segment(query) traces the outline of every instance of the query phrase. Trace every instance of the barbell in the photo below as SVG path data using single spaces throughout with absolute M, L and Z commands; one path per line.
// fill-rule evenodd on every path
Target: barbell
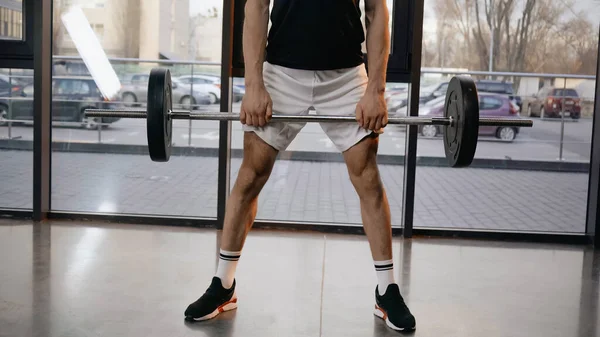
M 443 140 L 446 157 L 450 167 L 465 167 L 471 164 L 475 155 L 478 138 L 479 126 L 533 127 L 533 120 L 514 118 L 479 118 L 479 101 L 476 86 L 473 80 L 468 77 L 456 76 L 450 80 L 445 98 L 444 111 L 444 117 L 388 117 L 388 124 L 415 125 L 438 125 L 443 127 Z M 150 159 L 157 162 L 165 162 L 169 160 L 171 152 L 172 136 L 172 121 L 176 119 L 197 120 L 232 121 L 239 120 L 239 114 L 229 113 L 192 113 L 186 110 L 176 111 L 172 109 L 172 88 L 170 70 L 163 68 L 153 68 L 150 73 L 147 95 L 147 105 L 146 110 L 140 109 L 88 109 L 84 112 L 88 117 L 111 118 L 134 118 L 147 119 L 147 136 Z M 303 115 L 284 115 L 274 114 L 270 122 L 330 122 L 339 123 L 356 122 L 355 116 Z

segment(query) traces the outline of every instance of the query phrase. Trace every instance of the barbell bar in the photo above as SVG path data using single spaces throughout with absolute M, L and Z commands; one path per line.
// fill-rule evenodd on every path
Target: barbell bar
M 303 122 L 312 123 L 335 122 L 356 122 L 355 117 L 351 116 L 321 115 L 273 115 L 271 120 L 282 122 Z M 187 110 L 175 110 L 168 113 L 169 118 L 175 120 L 198 120 L 221 121 L 239 121 L 240 115 L 233 113 L 191 113 Z M 147 115 L 146 111 L 142 109 L 89 109 L 85 111 L 88 117 L 109 118 L 121 118 L 146 119 Z M 452 119 L 445 117 L 388 117 L 388 124 L 409 125 L 439 125 L 441 126 L 452 125 Z M 492 118 L 479 118 L 479 126 L 532 127 L 532 121 L 527 119 L 509 118 L 510 119 Z
M 479 126 L 518 127 L 533 127 L 533 121 L 528 119 L 512 118 L 479 118 L 479 103 L 476 85 L 470 77 L 454 76 L 449 83 L 445 100 L 443 117 L 408 116 L 404 117 L 388 117 L 388 124 L 405 125 L 436 125 L 443 127 L 445 154 L 450 167 L 465 167 L 470 165 L 474 159 L 478 138 Z M 122 118 L 147 119 L 147 134 L 149 153 L 152 161 L 165 162 L 170 158 L 172 139 L 172 120 L 199 120 L 232 121 L 239 120 L 239 114 L 229 113 L 192 113 L 186 110 L 172 110 L 172 88 L 170 70 L 163 68 L 153 68 L 149 76 L 146 110 L 140 109 L 86 109 L 85 113 L 87 117 L 108 118 Z M 269 122 L 316 122 L 321 123 L 332 122 L 343 123 L 356 122 L 355 116 L 311 115 L 282 115 L 274 114 Z

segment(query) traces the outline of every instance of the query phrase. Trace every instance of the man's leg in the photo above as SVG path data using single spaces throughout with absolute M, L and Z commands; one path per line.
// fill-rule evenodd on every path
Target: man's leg
M 271 121 L 262 127 L 243 125 L 244 135 L 244 157 L 235 183 L 227 202 L 217 271 L 207 291 L 184 312 L 187 319 L 204 320 L 215 317 L 220 312 L 237 308 L 236 286 L 234 276 L 244 243 L 256 215 L 258 195 L 269 178 L 278 152 L 286 149 L 305 125 L 305 122 L 286 123 Z M 274 114 L 283 115 L 306 115 L 312 101 L 312 85 L 314 78 L 313 72 L 286 68 L 265 63 L 263 68 L 265 86 L 272 100 Z
M 207 292 L 195 302 L 188 307 L 185 313 L 187 319 L 199 321 L 213 318 L 221 312 L 237 308 L 237 298 L 235 292 L 235 270 L 246 238 L 256 216 L 258 195 L 270 176 L 278 151 L 264 141 L 254 132 L 244 132 L 244 157 L 235 183 L 227 202 L 220 253 L 217 271 Z
M 368 239 L 372 255 L 374 261 L 392 261 L 391 232 L 391 219 L 389 205 L 384 187 L 382 183 L 376 161 L 378 146 L 378 138 L 373 133 L 371 136 L 367 136 L 355 145 L 343 153 L 350 179 L 359 197 L 364 230 Z M 388 284 L 384 284 L 380 281 L 380 292 L 384 292 L 389 284 L 394 283 L 392 273 Z
M 362 139 L 343 153 L 351 181 L 359 197 L 364 230 L 368 239 L 375 266 L 378 282 L 375 293 L 376 301 L 375 314 L 385 320 L 388 326 L 396 330 L 413 330 L 416 324 L 415 319 L 406 305 L 398 287 L 394 280 L 394 273 L 392 255 L 391 217 L 389 205 L 386 194 L 379 172 L 376 161 L 378 146 L 378 138 L 374 133 Z
M 266 143 L 253 132 L 244 132 L 244 157 L 237 178 L 227 202 L 222 236 L 221 249 L 232 251 L 237 251 L 241 250 L 245 241 L 247 234 L 251 227 L 256 215 L 258 196 L 270 176 L 278 151 Z
M 221 279 L 223 287 L 229 289 L 233 284 L 237 264 L 247 235 L 254 221 L 257 212 L 258 196 L 270 176 L 278 151 L 266 143 L 254 132 L 244 132 L 244 156 L 237 178 L 227 202 L 220 251 L 220 257 L 217 271 L 215 276 Z

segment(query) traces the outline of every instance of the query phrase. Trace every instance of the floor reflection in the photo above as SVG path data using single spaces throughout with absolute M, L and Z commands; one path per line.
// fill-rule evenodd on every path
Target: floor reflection
M 32 226 L 33 257 L 32 270 L 32 290 L 31 316 L 29 320 L 23 320 L 31 325 L 31 336 L 42 336 L 52 331 L 52 322 L 51 315 L 53 314 L 52 307 L 52 289 L 51 269 L 52 265 L 51 260 L 51 253 L 52 249 L 51 240 L 51 226 L 44 223 L 37 223 Z
M 600 298 L 599 293 L 600 257 L 600 251 L 595 251 L 590 248 L 584 250 L 582 274 L 582 281 L 579 312 L 578 337 L 598 336 L 598 332 L 597 328 L 600 317 L 598 311 L 598 307 Z
M 150 226 L 53 223 L 12 226 L 13 222 L 0 219 L 0 336 L 36 337 L 41 336 L 232 336 L 397 336 L 372 314 L 376 280 L 368 243 L 363 236 L 254 230 L 247 240 L 237 274 L 240 305 L 237 310 L 225 313 L 212 321 L 191 323 L 184 320 L 183 313 L 187 305 L 202 295 L 216 269 L 221 232 L 203 229 Z M 577 246 L 492 242 L 469 240 L 416 238 L 411 240 L 396 238 L 394 242 L 394 261 L 398 283 L 417 319 L 417 329 L 413 336 L 501 337 L 560 336 L 586 337 L 598 335 L 600 254 L 589 248 Z
M 232 310 L 224 313 L 209 321 L 203 322 L 192 322 L 184 319 L 184 323 L 187 328 L 195 332 L 202 332 L 205 336 L 212 337 L 230 337 L 235 336 L 235 325 L 236 310 Z

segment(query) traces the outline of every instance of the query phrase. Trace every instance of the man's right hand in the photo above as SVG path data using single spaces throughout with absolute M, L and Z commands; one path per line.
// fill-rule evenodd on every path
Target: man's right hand
M 259 126 L 261 127 L 265 125 L 270 121 L 272 114 L 272 100 L 264 85 L 258 85 L 254 86 L 246 86 L 246 92 L 241 103 L 240 122 L 250 126 Z

